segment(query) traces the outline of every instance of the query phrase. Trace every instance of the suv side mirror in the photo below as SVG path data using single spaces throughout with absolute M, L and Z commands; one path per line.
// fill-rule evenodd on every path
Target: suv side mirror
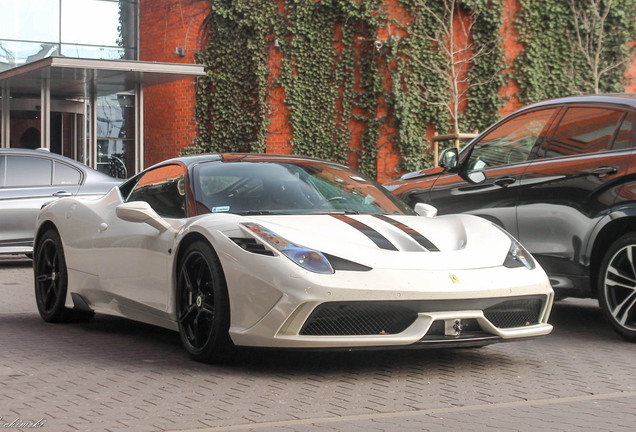
M 444 168 L 450 170 L 454 169 L 458 167 L 459 161 L 458 154 L 459 154 L 458 150 L 454 147 L 450 147 L 442 151 L 439 158 L 439 166 Z

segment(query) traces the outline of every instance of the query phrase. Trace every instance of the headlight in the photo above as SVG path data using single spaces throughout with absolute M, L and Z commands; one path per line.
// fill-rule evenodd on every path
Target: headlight
M 292 243 L 270 230 L 256 223 L 241 223 L 241 225 L 253 233 L 282 254 L 301 267 L 312 272 L 324 274 L 333 274 L 334 270 L 328 260 L 321 252 L 298 245 Z
M 536 266 L 535 261 L 525 248 L 510 234 L 498 225 L 491 222 L 492 224 L 506 234 L 511 241 L 511 245 L 503 264 L 507 268 L 525 267 L 530 270 L 534 269 Z

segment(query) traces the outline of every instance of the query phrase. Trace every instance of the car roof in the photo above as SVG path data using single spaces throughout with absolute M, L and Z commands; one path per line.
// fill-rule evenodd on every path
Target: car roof
M 52 159 L 72 166 L 82 171 L 84 177 L 83 182 L 90 176 L 91 180 L 121 183 L 121 180 L 116 179 L 94 169 L 80 162 L 64 156 L 51 152 L 45 148 L 31 149 L 9 148 L 0 149 L 0 155 L 13 155 L 36 156 Z
M 522 108 L 522 110 L 530 109 L 543 106 L 566 104 L 582 104 L 586 103 L 595 104 L 608 104 L 621 105 L 629 107 L 636 108 L 636 93 L 619 93 L 615 94 L 585 95 L 571 96 L 547 100 L 535 103 Z
M 19 155 L 36 156 L 40 156 L 47 157 L 74 165 L 86 166 L 74 160 L 56 153 L 53 153 L 48 150 L 44 148 L 32 149 L 10 148 L 4 148 L 0 150 L 0 154 L 12 154 Z
M 156 166 L 162 165 L 168 163 L 182 163 L 190 168 L 200 163 L 209 162 L 267 162 L 315 162 L 323 164 L 328 164 L 346 168 L 346 166 L 330 161 L 309 157 L 294 155 L 268 154 L 246 153 L 212 153 L 208 154 L 190 155 L 166 160 L 155 165 Z

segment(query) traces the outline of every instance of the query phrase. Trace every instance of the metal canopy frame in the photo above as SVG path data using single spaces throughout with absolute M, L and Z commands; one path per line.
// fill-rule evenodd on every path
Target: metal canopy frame
M 123 92 L 131 92 L 135 94 L 136 132 L 136 171 L 143 169 L 143 89 L 147 87 L 205 75 L 204 67 L 200 65 L 117 60 L 106 60 L 57 57 L 50 57 L 5 71 L 0 73 L 1 107 L 1 120 L 0 148 L 9 148 L 10 132 L 10 98 L 40 98 L 41 140 L 41 147 L 50 148 L 50 116 L 52 99 L 72 99 L 86 101 L 92 107 L 91 114 L 95 113 L 95 102 L 99 96 L 107 95 Z M 96 146 L 96 115 L 90 115 L 85 144 L 92 149 Z M 90 165 L 96 167 L 96 151 L 91 150 L 87 153 L 92 155 L 90 161 L 84 161 Z

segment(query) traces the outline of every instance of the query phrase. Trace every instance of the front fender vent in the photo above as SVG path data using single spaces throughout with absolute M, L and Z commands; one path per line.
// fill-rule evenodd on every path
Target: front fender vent
M 253 238 L 230 238 L 233 242 L 246 251 L 252 253 L 269 256 L 274 256 L 274 253 L 263 245 Z

